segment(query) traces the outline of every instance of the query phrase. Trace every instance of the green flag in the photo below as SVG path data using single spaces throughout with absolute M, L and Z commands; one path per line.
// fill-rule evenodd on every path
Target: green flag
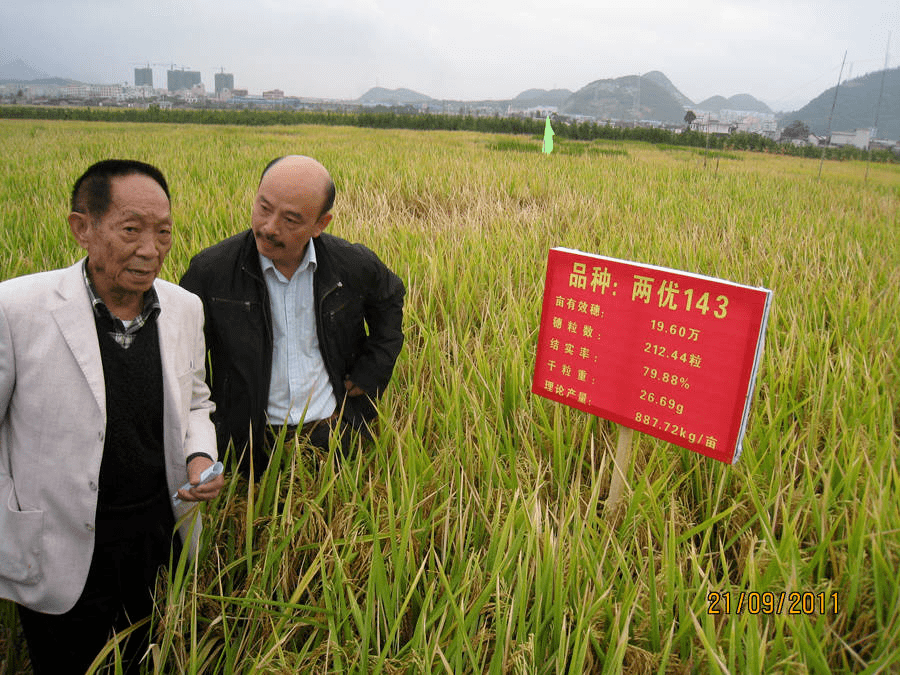
M 548 154 L 552 153 L 553 149 L 553 136 L 555 135 L 550 123 L 549 115 L 546 119 L 542 152 Z

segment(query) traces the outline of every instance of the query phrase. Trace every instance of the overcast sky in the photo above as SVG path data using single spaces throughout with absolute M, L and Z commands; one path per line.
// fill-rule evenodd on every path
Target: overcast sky
M 889 68 L 900 66 L 900 0 L 721 0 L 608 2 L 604 0 L 412 0 L 177 0 L 4 0 L 0 5 L 0 64 L 20 57 L 46 73 L 93 83 L 133 83 L 133 68 L 140 64 L 173 64 L 200 71 L 207 91 L 213 89 L 213 74 L 223 68 L 234 75 L 236 88 L 247 88 L 252 95 L 275 87 L 295 96 L 354 99 L 375 85 L 392 89 L 405 87 L 438 99 L 507 99 L 531 88 L 577 90 L 595 80 L 660 70 L 694 103 L 714 95 L 752 94 L 776 110 L 795 110 L 837 82 L 845 52 L 844 79 L 883 69 L 890 34 Z M 165 65 L 154 66 L 154 84 L 165 87 Z

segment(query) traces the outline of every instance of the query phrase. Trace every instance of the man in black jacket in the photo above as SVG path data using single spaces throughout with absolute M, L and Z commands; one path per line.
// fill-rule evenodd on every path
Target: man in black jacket
M 338 434 L 346 451 L 349 425 L 366 435 L 376 414 L 375 404 L 389 383 L 403 341 L 402 312 L 405 289 L 403 283 L 369 248 L 323 233 L 331 219 L 336 187 L 324 166 L 309 157 L 289 156 L 273 160 L 263 171 L 252 210 L 250 230 L 233 236 L 195 255 L 180 284 L 204 301 L 206 342 L 210 360 L 209 376 L 219 448 L 222 453 L 231 439 L 247 474 L 251 457 L 257 478 L 268 463 L 267 444 L 282 425 L 288 427 L 286 434 L 301 433 L 314 445 L 327 450 L 329 436 Z

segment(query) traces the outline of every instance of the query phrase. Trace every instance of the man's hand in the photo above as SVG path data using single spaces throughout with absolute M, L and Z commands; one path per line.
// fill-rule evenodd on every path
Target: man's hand
M 196 485 L 199 483 L 201 474 L 206 468 L 212 466 L 213 462 L 210 458 L 203 456 L 197 456 L 190 461 L 187 467 L 189 480 L 193 486 L 188 490 L 180 489 L 177 494 L 180 499 L 184 501 L 208 501 L 217 497 L 219 493 L 224 486 L 224 475 L 219 475 L 209 482 L 202 485 Z
M 360 396 L 365 394 L 364 390 L 357 386 L 349 379 L 344 379 L 345 390 L 348 392 L 348 396 L 353 397 Z

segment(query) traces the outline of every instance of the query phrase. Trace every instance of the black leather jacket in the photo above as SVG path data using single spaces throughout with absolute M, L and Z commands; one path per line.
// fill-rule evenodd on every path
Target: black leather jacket
M 252 231 L 248 229 L 198 253 L 179 283 L 202 299 L 205 312 L 205 336 L 209 359 L 207 378 L 216 408 L 214 416 L 220 453 L 224 452 L 231 438 L 239 455 L 250 439 L 255 449 L 262 449 L 265 440 L 266 410 L 272 363 L 273 337 L 270 302 Z M 374 405 L 388 384 L 403 343 L 402 316 L 405 289 L 401 280 L 369 248 L 323 233 L 315 241 L 317 265 L 314 277 L 314 290 L 318 341 L 339 409 L 344 406 L 343 419 L 360 429 L 377 414 Z M 367 396 L 347 397 L 343 379 L 347 378 L 364 390 Z

